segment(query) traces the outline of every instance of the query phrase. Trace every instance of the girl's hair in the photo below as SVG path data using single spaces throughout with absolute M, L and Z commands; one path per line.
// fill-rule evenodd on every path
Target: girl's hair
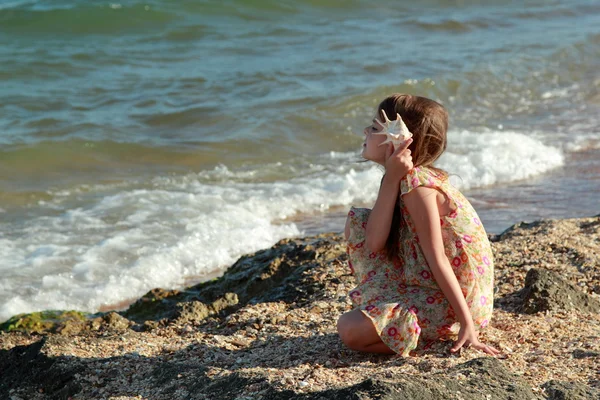
M 439 168 L 433 167 L 433 163 L 439 158 L 446 148 L 447 144 L 448 113 L 442 105 L 437 102 L 427 98 L 405 94 L 393 94 L 382 101 L 378 107 L 378 113 L 381 120 L 383 120 L 382 109 L 391 121 L 396 119 L 396 114 L 400 115 L 409 130 L 413 135 L 413 141 L 409 147 L 415 167 L 428 167 L 447 179 L 447 173 Z M 404 220 L 397 200 L 396 202 L 390 231 L 385 247 L 388 258 L 392 260 L 400 254 L 399 241 L 401 231 L 404 227 Z

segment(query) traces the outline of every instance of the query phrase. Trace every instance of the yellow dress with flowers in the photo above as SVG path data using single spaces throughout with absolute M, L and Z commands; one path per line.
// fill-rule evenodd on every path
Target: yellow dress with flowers
M 388 260 L 385 251 L 372 252 L 367 249 L 365 243 L 365 233 L 370 209 L 352 207 L 348 214 L 350 222 L 350 234 L 347 247 L 349 267 L 357 282 L 357 286 L 349 294 L 354 305 L 370 318 L 383 342 L 395 352 L 404 356 L 418 347 L 425 348 L 435 341 L 448 338 L 450 334 L 458 332 L 459 326 L 455 313 L 435 280 L 421 249 L 413 221 L 401 199 L 400 204 L 405 224 L 401 230 L 399 246 L 401 256 L 392 261 Z M 433 188 L 443 193 L 450 201 L 452 212 L 448 215 L 440 218 L 444 249 L 469 307 L 476 329 L 482 329 L 490 322 L 493 306 L 493 263 L 491 247 L 487 235 L 475 210 L 462 193 L 449 183 L 445 176 L 425 167 L 415 167 L 401 182 L 401 194 L 403 195 L 420 186 Z

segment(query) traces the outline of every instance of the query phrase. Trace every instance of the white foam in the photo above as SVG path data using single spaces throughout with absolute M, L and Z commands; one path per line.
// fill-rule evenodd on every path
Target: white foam
M 286 220 L 298 212 L 309 212 L 364 196 L 364 185 L 358 184 L 363 175 L 377 171 L 356 172 L 348 167 L 348 172 L 342 176 L 329 173 L 320 176 L 299 178 L 291 182 L 206 184 L 196 176 L 159 179 L 163 187 L 152 190 L 122 191 L 105 197 L 88 207 L 69 210 L 57 217 L 45 217 L 30 221 L 11 239 L 4 239 L 3 251 L 11 262 L 4 271 L 8 285 L 0 296 L 0 321 L 15 314 L 45 309 L 69 308 L 93 312 L 103 305 L 119 303 L 125 299 L 135 299 L 154 287 L 176 287 L 182 285 L 186 277 L 207 275 L 234 262 L 240 255 L 270 246 L 280 238 L 300 235 L 295 223 Z M 235 175 L 223 167 L 219 167 L 224 175 Z M 29 291 L 23 290 L 25 285 L 32 287 Z M 25 283 L 19 276 L 29 277 Z
M 526 135 L 518 132 L 498 131 L 480 132 L 460 131 L 449 135 L 448 151 L 442 155 L 439 161 L 439 166 L 452 174 L 451 180 L 453 184 L 463 189 L 486 186 L 506 182 L 510 182 L 530 178 L 561 166 L 564 164 L 564 155 L 559 148 L 546 145 L 532 135 Z

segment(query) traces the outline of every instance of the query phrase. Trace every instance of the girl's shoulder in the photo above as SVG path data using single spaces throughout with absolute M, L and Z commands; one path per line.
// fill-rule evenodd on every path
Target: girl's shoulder
M 400 194 L 402 195 L 406 194 L 419 187 L 426 187 L 434 189 L 441 189 L 448 185 L 448 176 L 444 171 L 434 168 L 418 166 L 412 169 L 407 174 L 401 181 L 400 190 Z

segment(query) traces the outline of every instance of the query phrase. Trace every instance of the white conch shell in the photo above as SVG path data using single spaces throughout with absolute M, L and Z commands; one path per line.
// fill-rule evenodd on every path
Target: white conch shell
M 379 132 L 372 132 L 375 134 L 383 134 L 387 136 L 386 140 L 380 144 L 380 146 L 388 143 L 392 143 L 395 149 L 399 147 L 402 143 L 411 138 L 412 138 L 413 134 L 409 131 L 399 114 L 397 114 L 397 119 L 393 121 L 389 120 L 383 108 L 381 111 L 385 119 L 385 123 L 376 118 L 376 121 L 384 128 Z

